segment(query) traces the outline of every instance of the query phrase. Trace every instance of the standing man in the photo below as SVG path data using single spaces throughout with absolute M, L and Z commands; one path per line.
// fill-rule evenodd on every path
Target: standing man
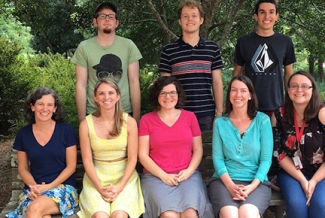
M 204 20 L 204 13 L 201 4 L 195 0 L 183 0 L 178 7 L 178 21 L 182 29 L 182 36 L 175 42 L 165 45 L 162 52 L 160 60 L 159 71 L 161 76 L 175 76 L 182 84 L 186 94 L 186 101 L 184 109 L 194 112 L 198 120 L 201 130 L 211 130 L 215 116 L 219 116 L 223 111 L 223 86 L 221 72 L 223 65 L 219 48 L 215 42 L 205 39 L 199 35 L 199 29 Z
M 274 110 L 283 104 L 284 95 L 283 74 L 283 66 L 284 68 L 284 76 L 285 86 L 287 83 L 288 79 L 293 72 L 293 64 L 296 60 L 295 56 L 293 43 L 290 37 L 273 31 L 273 27 L 279 16 L 276 2 L 273 0 L 259 0 L 255 7 L 254 17 L 257 23 L 257 31 L 243 36 L 238 39 L 235 51 L 235 66 L 233 76 L 236 76 L 242 73 L 243 68 L 245 65 L 245 75 L 249 77 L 253 83 L 258 98 L 259 110 L 264 112 L 270 116 L 272 115 Z
M 94 85 L 99 79 L 109 77 L 117 82 L 121 92 L 121 99 L 123 110 L 132 115 L 138 122 L 140 117 L 140 107 L 141 103 L 140 98 L 139 67 L 139 60 L 142 56 L 135 44 L 130 40 L 116 35 L 115 31 L 119 24 L 118 15 L 116 6 L 108 2 L 106 2 L 99 5 L 94 12 L 93 24 L 98 28 L 98 35 L 80 43 L 71 61 L 76 65 L 76 99 L 79 121 L 83 120 L 87 114 L 93 113 L 96 108 L 93 98 Z M 108 96 L 107 103 L 111 102 Z

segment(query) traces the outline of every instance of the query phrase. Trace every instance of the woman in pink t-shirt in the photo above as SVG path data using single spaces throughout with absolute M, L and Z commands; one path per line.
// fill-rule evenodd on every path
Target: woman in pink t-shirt
M 141 163 L 144 167 L 144 172 L 141 178 L 141 182 L 146 208 L 146 212 L 143 217 L 145 218 L 184 217 L 191 217 L 195 218 L 199 217 L 210 218 L 214 217 L 211 205 L 208 199 L 204 182 L 200 173 L 197 168 L 202 158 L 203 149 L 202 146 L 201 133 L 197 119 L 194 113 L 180 109 L 185 102 L 185 94 L 181 85 L 175 77 L 159 77 L 151 87 L 149 91 L 149 101 L 154 111 L 143 116 L 140 122 L 139 131 L 139 158 Z

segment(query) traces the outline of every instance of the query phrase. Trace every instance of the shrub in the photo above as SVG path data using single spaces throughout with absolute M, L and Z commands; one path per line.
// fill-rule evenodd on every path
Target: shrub
M 19 53 L 21 50 L 20 46 L 14 42 L 12 42 L 7 39 L 0 37 L 0 94 L 0 135 L 6 135 L 6 136 L 10 133 L 9 130 L 12 126 L 12 120 L 19 119 L 21 112 L 21 106 L 22 100 L 25 96 L 28 88 L 28 83 L 22 81 L 18 74 L 16 72 L 15 64 L 20 61 L 19 57 Z
M 27 92 L 23 92 L 24 96 L 21 101 L 24 101 L 28 93 L 37 88 L 42 87 L 48 87 L 52 88 L 57 92 L 61 99 L 66 113 L 65 121 L 70 124 L 74 127 L 77 132 L 78 129 L 79 121 L 78 121 L 75 98 L 75 70 L 74 66 L 64 55 L 58 54 L 50 54 L 39 53 L 35 55 L 28 55 L 21 60 L 16 66 L 17 71 L 17 75 L 20 75 L 20 80 L 29 84 L 27 88 Z M 26 124 L 22 120 L 23 113 L 21 111 L 21 118 L 12 121 L 14 125 L 11 131 L 14 133 L 21 127 Z
M 149 88 L 155 79 L 159 77 L 159 75 L 157 72 L 157 66 L 150 66 L 148 65 L 141 69 L 140 70 L 140 79 L 141 99 L 141 115 L 143 115 L 151 111 L 153 111 L 152 110 L 149 104 Z

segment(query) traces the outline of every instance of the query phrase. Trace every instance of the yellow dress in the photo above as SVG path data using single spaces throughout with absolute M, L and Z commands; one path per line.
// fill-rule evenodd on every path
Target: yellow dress
M 103 186 L 112 185 L 116 185 L 120 182 L 127 164 L 127 121 L 128 114 L 123 112 L 123 117 L 125 120 L 121 133 L 117 138 L 111 139 L 102 139 L 98 138 L 95 132 L 92 115 L 88 115 L 86 118 L 89 130 L 89 135 L 91 143 L 92 152 L 94 165 L 97 175 Z M 96 212 L 101 211 L 105 212 L 110 216 L 114 211 L 119 210 L 125 211 L 129 216 L 131 218 L 138 218 L 145 211 L 144 206 L 144 202 L 140 185 L 139 176 L 135 169 L 127 184 L 123 190 L 118 196 L 114 202 L 110 203 L 103 200 L 101 195 L 92 184 L 86 173 L 84 174 L 83 181 L 83 188 L 80 195 L 79 201 L 80 211 L 76 214 L 81 218 L 90 218 Z M 111 162 L 110 160 L 120 160 Z

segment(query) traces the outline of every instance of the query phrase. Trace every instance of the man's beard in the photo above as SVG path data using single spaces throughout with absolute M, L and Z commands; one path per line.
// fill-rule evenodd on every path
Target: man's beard
M 112 29 L 108 28 L 104 28 L 103 31 L 104 33 L 109 34 L 112 32 Z

